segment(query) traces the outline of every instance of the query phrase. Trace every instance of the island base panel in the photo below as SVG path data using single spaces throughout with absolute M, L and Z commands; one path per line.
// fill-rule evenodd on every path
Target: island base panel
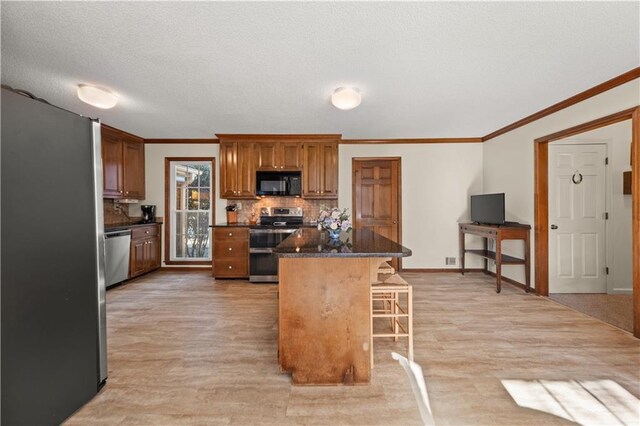
M 370 382 L 370 297 L 371 269 L 377 267 L 383 259 L 361 258 L 280 258 L 279 263 L 279 359 L 281 370 L 291 372 L 293 383 L 297 385 L 365 384 Z

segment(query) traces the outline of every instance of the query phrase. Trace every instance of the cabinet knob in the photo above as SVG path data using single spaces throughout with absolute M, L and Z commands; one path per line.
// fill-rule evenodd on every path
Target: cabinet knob
M 228 266 L 228 269 L 232 269 L 232 266 Z
M 320 191 L 321 194 L 324 194 L 324 191 Z
M 149 231 L 145 231 L 146 234 L 149 234 Z
M 280 169 L 283 169 L 284 167 L 285 166 L 280 166 Z
M 125 194 L 129 194 L 129 191 L 126 191 Z
M 232 248 L 230 247 L 229 246 L 228 251 L 232 251 Z
M 119 190 L 119 193 L 121 194 L 124 192 L 121 190 Z
M 277 166 L 273 166 L 275 170 L 276 168 L 277 170 Z
M 233 234 L 231 233 L 227 234 L 230 236 L 233 236 Z

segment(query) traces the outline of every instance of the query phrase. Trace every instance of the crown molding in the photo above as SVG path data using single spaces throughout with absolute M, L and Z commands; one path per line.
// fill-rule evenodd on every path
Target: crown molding
M 482 140 L 484 142 L 540 119 L 602 93 L 621 85 L 634 80 L 640 77 L 640 67 L 637 67 L 609 80 L 599 84 L 593 87 L 555 104 L 517 121 L 495 131 L 483 137 Z

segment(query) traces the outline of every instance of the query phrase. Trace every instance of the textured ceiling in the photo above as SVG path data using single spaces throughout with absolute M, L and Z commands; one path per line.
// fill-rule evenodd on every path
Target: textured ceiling
M 2 83 L 29 91 L 57 105 L 89 116 L 102 118 L 104 122 L 147 138 L 209 138 L 215 133 L 340 133 L 349 138 L 476 137 L 485 134 L 640 65 L 639 2 L 596 3 L 592 2 L 494 3 L 470 2 L 438 3 L 326 3 L 102 2 L 2 2 Z M 120 95 L 120 103 L 112 110 L 98 110 L 79 101 L 74 93 L 77 83 L 90 83 L 106 87 Z M 344 84 L 360 87 L 363 103 L 356 110 L 342 111 L 329 105 L 331 90 Z

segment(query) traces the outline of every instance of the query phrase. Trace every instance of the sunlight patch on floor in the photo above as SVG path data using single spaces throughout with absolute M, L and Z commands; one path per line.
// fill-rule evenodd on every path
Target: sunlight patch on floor
M 640 425 L 640 401 L 617 383 L 612 380 L 578 381 L 520 380 L 502 380 L 503 385 L 514 400 L 519 406 L 549 413 L 583 425 Z

